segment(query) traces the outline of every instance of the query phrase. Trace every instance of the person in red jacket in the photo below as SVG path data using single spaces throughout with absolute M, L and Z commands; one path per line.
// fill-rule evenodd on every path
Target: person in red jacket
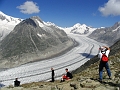
M 68 80 L 73 78 L 72 74 L 69 72 L 67 68 L 66 69 L 65 68 L 66 72 L 67 73 L 62 76 L 62 80 L 60 81 L 63 81 Z
M 105 67 L 106 70 L 109 77 L 110 80 L 111 78 L 111 72 L 109 67 L 108 60 L 107 62 L 103 62 L 102 59 L 103 54 L 105 54 L 108 58 L 108 56 L 110 52 L 110 48 L 106 46 L 101 46 L 103 47 L 99 48 L 99 52 L 98 57 L 100 58 L 99 71 L 99 81 L 102 82 L 103 68 Z

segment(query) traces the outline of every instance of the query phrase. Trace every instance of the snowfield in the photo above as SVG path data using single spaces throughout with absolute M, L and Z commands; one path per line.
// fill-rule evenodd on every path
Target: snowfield
M 39 61 L 22 65 L 18 67 L 13 68 L 3 71 L 0 72 L 0 80 L 1 84 L 8 86 L 9 85 L 14 84 L 14 81 L 16 77 L 21 81 L 21 84 L 33 82 L 41 81 L 45 80 L 44 81 L 50 80 L 51 76 L 51 67 L 53 67 L 55 71 L 55 77 L 58 79 L 60 79 L 62 74 L 66 73 L 65 72 L 65 68 L 68 68 L 70 72 L 76 69 L 82 65 L 93 57 L 98 54 L 99 47 L 103 45 L 103 44 L 86 37 L 87 36 L 82 35 L 72 34 L 68 34 L 71 38 L 75 39 L 79 44 L 79 45 L 66 53 L 62 55 L 51 59 L 47 59 L 42 61 Z

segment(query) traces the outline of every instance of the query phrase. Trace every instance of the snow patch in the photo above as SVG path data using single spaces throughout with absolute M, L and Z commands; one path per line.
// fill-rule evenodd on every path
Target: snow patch
M 45 37 L 45 34 L 41 34 L 37 33 L 38 36 L 41 37 Z
M 113 30 L 113 32 L 118 31 L 116 30 L 120 29 L 120 26 L 117 27 L 117 28 Z
M 43 23 L 42 23 L 36 19 L 35 19 L 38 23 L 40 27 L 44 27 Z

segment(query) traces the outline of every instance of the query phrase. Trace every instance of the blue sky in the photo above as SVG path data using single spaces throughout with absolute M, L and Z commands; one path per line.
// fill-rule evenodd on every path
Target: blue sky
M 0 0 L 0 11 L 1 11 L 6 14 L 11 16 L 24 19 L 29 18 L 33 16 L 39 16 L 42 20 L 46 22 L 48 21 L 53 23 L 61 27 L 70 27 L 77 23 L 83 24 L 87 24 L 86 25 L 99 28 L 100 27 L 108 27 L 113 26 L 116 22 L 120 21 L 120 0 Z

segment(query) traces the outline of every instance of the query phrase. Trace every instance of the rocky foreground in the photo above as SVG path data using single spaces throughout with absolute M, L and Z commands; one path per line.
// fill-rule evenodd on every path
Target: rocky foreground
M 11 86 L 1 88 L 0 90 L 120 90 L 120 52 L 118 53 L 114 54 L 116 55 L 111 55 L 110 58 L 109 62 L 112 74 L 112 79 L 108 79 L 108 77 L 106 71 L 107 70 L 104 70 L 103 75 L 103 81 L 101 84 L 98 80 L 99 77 L 98 74 L 99 58 L 98 60 L 97 56 L 90 60 L 82 66 L 76 70 L 72 72 L 74 77 L 73 79 L 68 81 L 62 82 L 59 81 L 61 80 L 57 80 L 54 82 L 36 82 L 24 84 L 19 87 L 13 87 L 13 85 L 9 85 Z

